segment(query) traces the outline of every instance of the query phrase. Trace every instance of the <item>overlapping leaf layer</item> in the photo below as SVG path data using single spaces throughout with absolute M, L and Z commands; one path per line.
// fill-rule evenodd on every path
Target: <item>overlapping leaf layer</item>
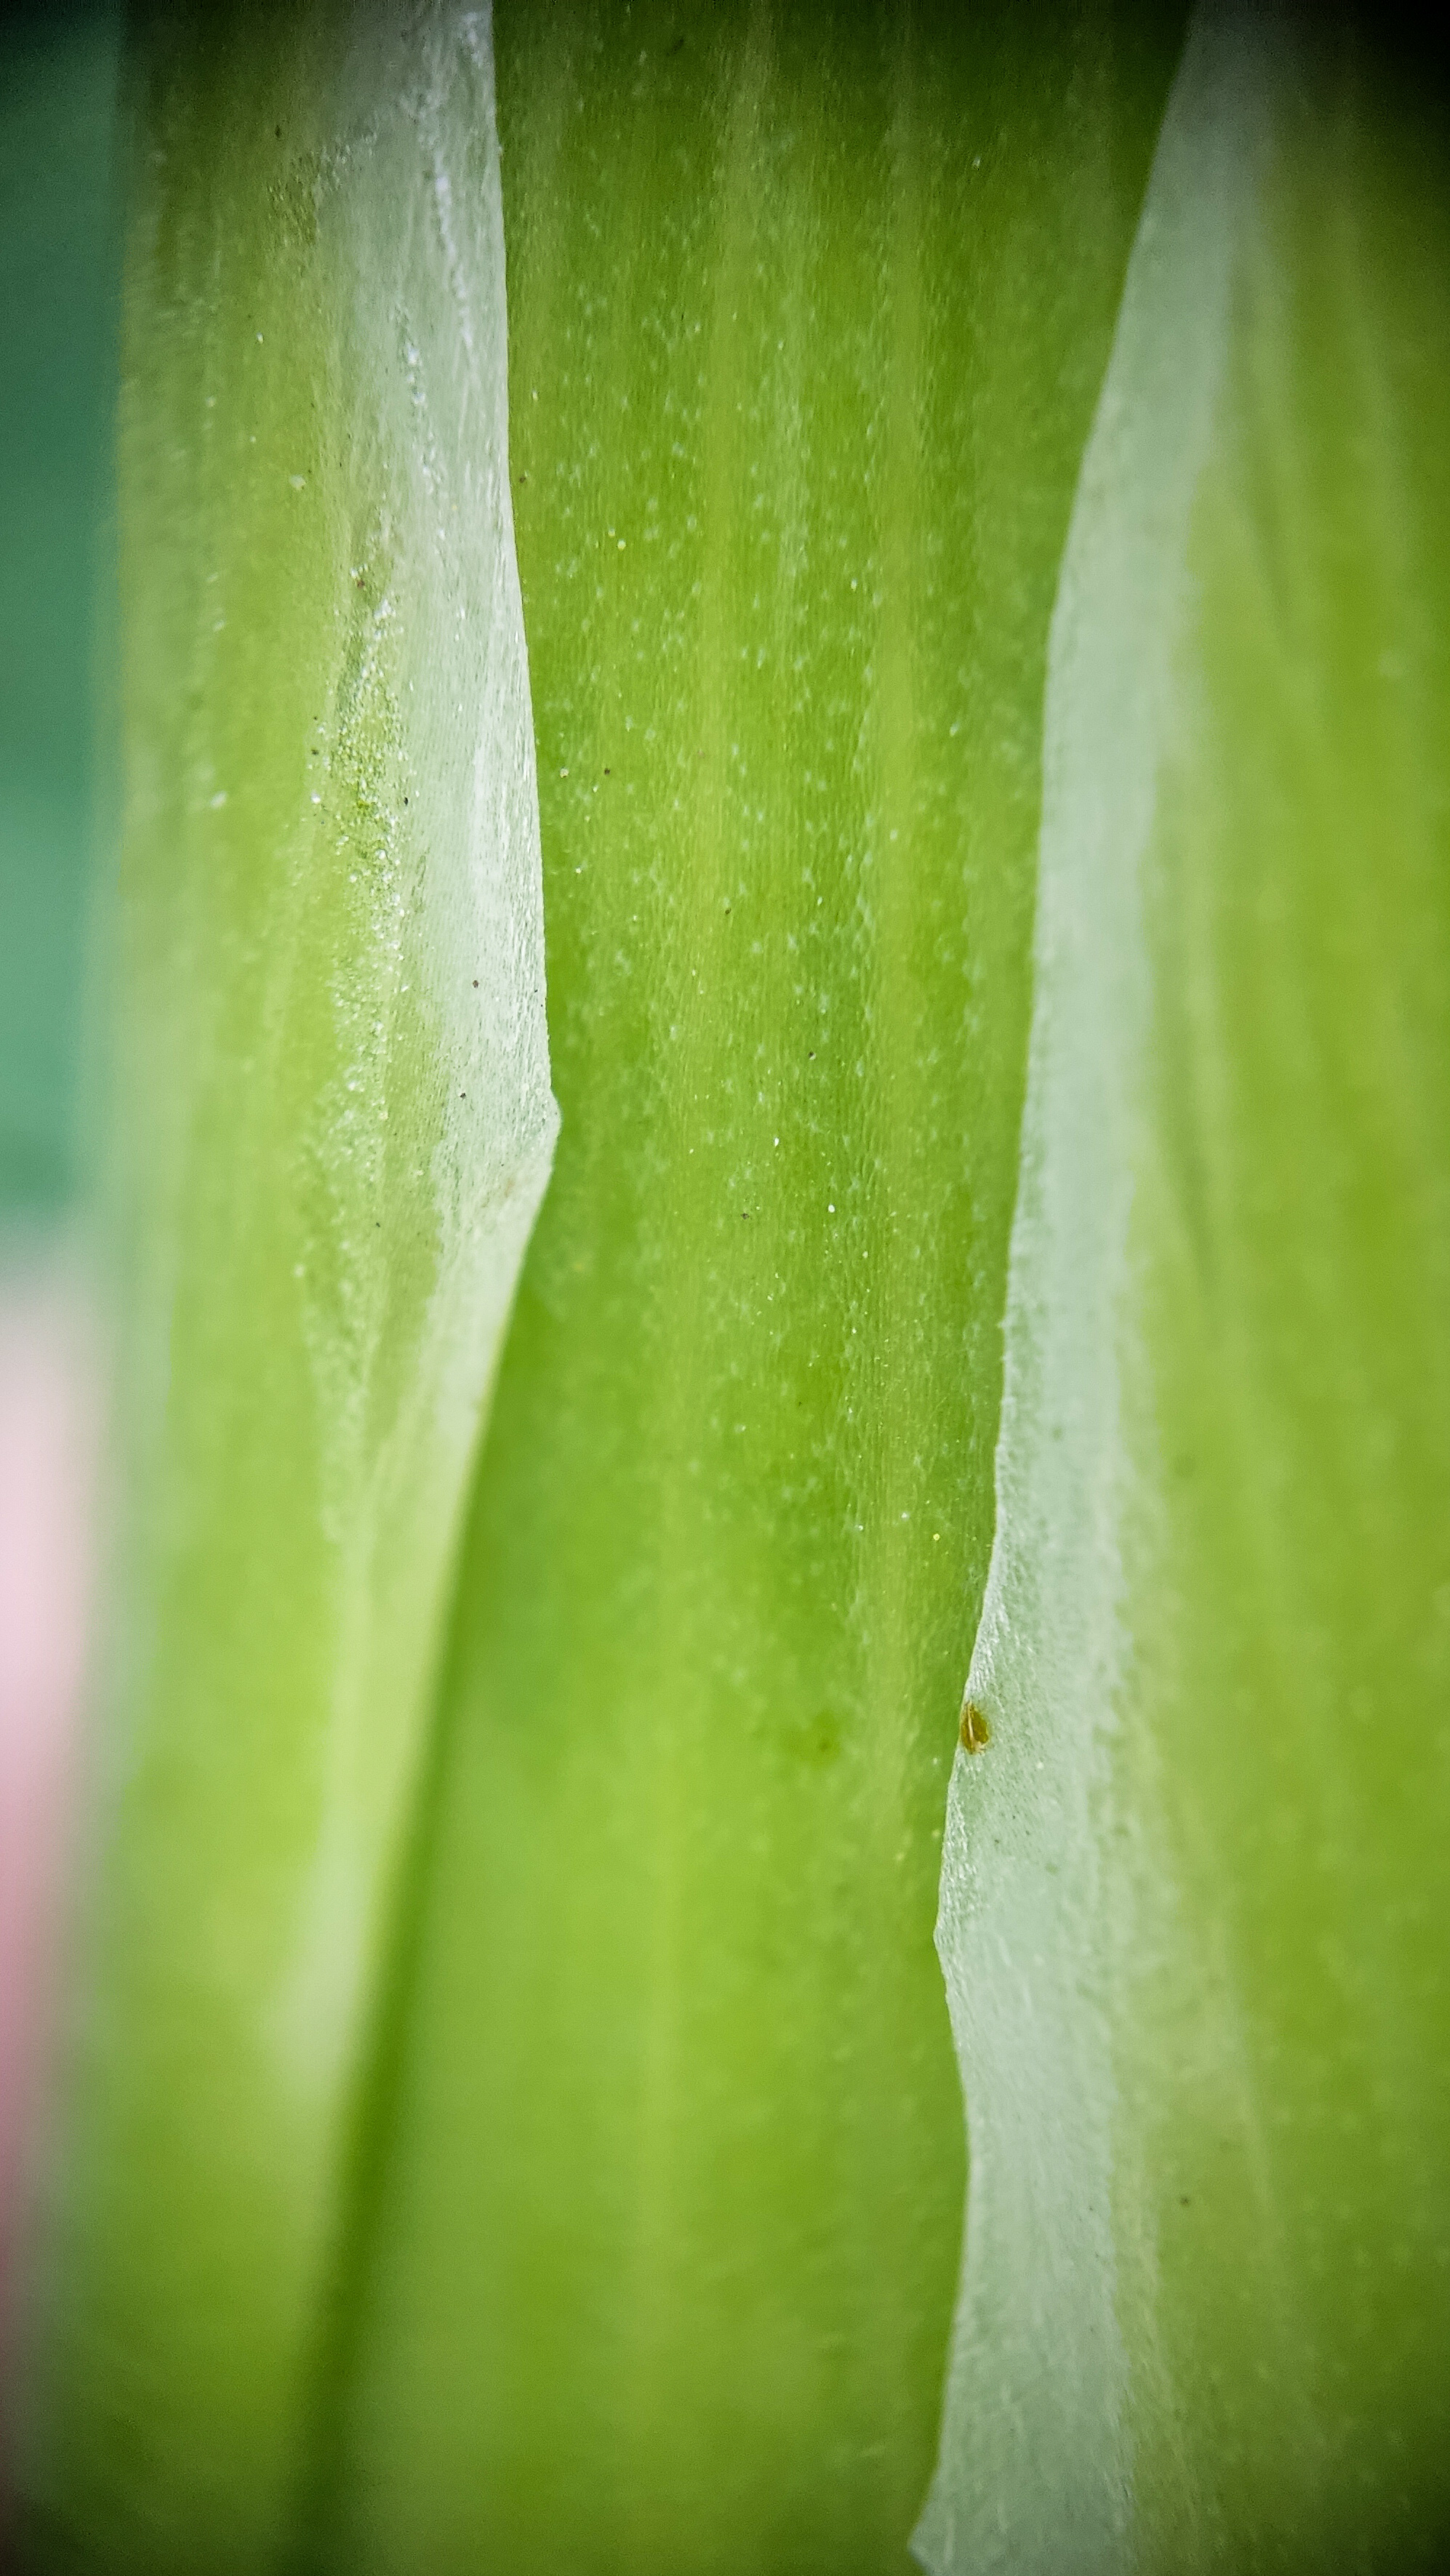
M 1170 97 L 1182 19 L 1115 0 L 1030 11 L 628 0 L 370 13 L 322 4 L 283 16 L 157 15 L 140 32 L 123 473 L 130 783 L 121 912 L 129 1529 L 95 1901 L 24 2474 L 35 2569 L 819 2576 L 899 2570 L 941 2444 L 920 2550 L 934 2569 L 1431 2567 L 1443 2526 L 1447 2019 L 1436 1891 L 1448 1782 L 1449 746 L 1450 186 L 1438 105 L 1353 24 L 1202 11 Z M 535 745 L 558 1163 L 529 1251 L 457 1562 L 480 1403 L 552 1134 L 539 985 Z M 971 2234 L 953 2335 L 964 2177 L 961 2093 L 931 1934 L 947 1813 L 942 1949 L 973 2134 Z M 969 1761 L 955 1723 L 985 1588 Z

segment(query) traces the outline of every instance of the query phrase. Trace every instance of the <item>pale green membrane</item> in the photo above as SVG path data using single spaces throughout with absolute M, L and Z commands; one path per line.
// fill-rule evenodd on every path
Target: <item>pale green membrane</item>
M 1161 142 L 1062 570 L 1048 685 L 1035 1016 L 1012 1271 L 995 1555 L 969 1688 L 992 1722 L 991 1751 L 953 1780 L 940 1933 L 969 2103 L 973 2179 L 964 2278 L 938 2476 L 917 2545 L 933 2570 L 1434 2568 L 1450 2525 L 1450 1993 L 1443 1914 L 1450 1764 L 1450 162 L 1436 98 L 1333 12 L 1314 28 L 1220 10 L 1197 20 Z
M 363 2040 L 432 1686 L 461 1505 L 495 1353 L 552 1150 L 534 753 L 508 490 L 502 236 L 487 19 L 453 9 L 315 7 L 278 17 L 198 6 L 146 21 L 132 53 L 133 160 L 120 437 L 126 823 L 115 909 L 113 1196 L 117 1209 L 119 1566 L 103 1675 L 72 2071 L 60 2119 L 20 2470 L 29 2563 L 216 2575 L 270 2565 L 295 2507 L 299 2415 L 310 2382 Z
M 315 2544 L 339 2569 L 844 2576 L 903 2567 L 935 2440 L 962 2212 L 962 2110 L 931 1935 L 944 1785 L 990 1537 L 1002 1311 L 1025 1049 L 1044 652 L 1061 548 L 1175 48 L 1131 14 L 578 6 L 520 4 L 498 18 L 516 510 L 539 739 L 553 1063 L 565 1116 L 558 1168 L 525 1272 L 464 1563 L 438 1770 L 359 2221 L 356 2311 L 338 2345 Z

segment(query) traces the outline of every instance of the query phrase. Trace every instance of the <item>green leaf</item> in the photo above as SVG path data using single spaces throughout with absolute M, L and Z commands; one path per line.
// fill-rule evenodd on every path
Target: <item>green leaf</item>
M 1047 17 L 588 7 L 498 12 L 515 501 L 540 757 L 552 1056 L 565 1124 L 500 1384 L 464 1567 L 431 1817 L 419 1842 L 414 1969 L 401 1977 L 327 2439 L 323 2553 L 349 2569 L 877 2570 L 902 2564 L 935 2445 L 964 2184 L 961 2109 L 932 1937 L 944 1792 L 990 1538 L 1002 1306 L 1023 1075 L 1044 656 L 1058 561 L 1172 58 L 1172 36 L 1107 8 Z
M 122 1320 L 118 1476 L 127 1507 L 106 1678 L 75 2070 L 63 2123 L 24 2481 L 39 2557 L 99 2568 L 226 2571 L 270 2565 L 291 2516 L 301 2414 L 332 2246 L 350 2109 L 486 1385 L 552 1148 L 533 747 L 507 487 L 502 245 L 490 60 L 475 21 L 443 12 L 365 22 L 328 4 L 268 24 L 205 7 L 160 14 L 137 38 L 121 436 L 121 588 L 127 793 L 116 955 L 117 1101 L 112 1162 Z
M 35 2568 L 707 2571 L 898 2568 L 941 2439 L 919 2550 L 933 2568 L 1426 2566 L 1445 2527 L 1447 2012 L 1437 1891 L 1447 1822 L 1450 776 L 1450 201 L 1443 123 L 1348 18 L 1206 11 L 1191 36 L 1128 263 L 1177 28 L 1121 7 L 1018 13 L 510 1 L 498 28 L 514 490 L 538 739 L 560 1165 L 530 1252 L 455 1590 L 454 1546 L 495 1345 L 550 1148 L 530 739 L 504 471 L 500 212 L 485 24 L 440 6 L 367 22 L 328 0 L 285 18 L 158 17 L 142 36 L 123 456 L 129 762 L 117 1143 L 128 1519 L 83 1990 L 23 2474 Z M 972 2207 L 943 2424 L 938 2423 L 963 2185 L 960 2099 L 929 1936 L 959 1687 L 985 1584 L 969 1741 L 951 1776 L 940 1939 L 972 2120 Z
M 1443 1350 L 1450 1249 L 1450 310 L 1446 131 L 1345 14 L 1308 33 L 1250 14 L 1200 15 L 1161 141 L 1062 572 L 1048 684 L 1035 1018 L 1013 1262 L 996 1552 L 970 1686 L 992 1723 L 992 1760 L 958 1767 L 944 1875 L 943 1943 L 970 2109 L 973 2164 L 964 2289 L 938 2479 L 921 2541 L 932 2569 L 1422 2567 L 1439 2564 L 1450 2496 L 1445 2457 L 1450 2002 L 1437 1917 L 1450 1803 L 1450 1381 Z

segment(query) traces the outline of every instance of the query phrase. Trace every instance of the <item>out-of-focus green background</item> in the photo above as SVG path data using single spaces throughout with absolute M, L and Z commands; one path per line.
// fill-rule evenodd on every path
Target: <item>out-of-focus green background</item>
M 104 783 L 109 774 L 105 634 L 112 581 L 112 427 L 116 391 L 119 248 L 114 146 L 121 10 L 103 4 L 7 10 L 0 19 L 0 558 L 0 1222 L 41 1218 L 63 1206 L 76 1178 L 78 1061 L 92 873 L 106 842 Z

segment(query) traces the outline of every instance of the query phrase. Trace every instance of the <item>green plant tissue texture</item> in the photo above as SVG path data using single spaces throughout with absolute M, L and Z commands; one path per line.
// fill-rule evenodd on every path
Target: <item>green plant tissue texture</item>
M 1450 1985 L 1444 1953 L 1445 1852 L 1450 1831 L 1450 471 L 1450 141 L 1438 92 L 1403 93 L 1334 22 L 1285 83 L 1261 219 L 1240 279 L 1228 370 L 1187 554 L 1198 602 L 1145 877 L 1155 1008 L 1140 1214 L 1142 1351 L 1130 1384 L 1136 1452 L 1156 1468 L 1156 1504 L 1134 1535 L 1129 1616 L 1142 1665 L 1123 1718 L 1142 1809 L 1197 1942 L 1154 1943 L 1139 2040 L 1177 2035 L 1170 2082 L 1135 2056 L 1124 2094 L 1143 2179 L 1127 2168 L 1143 2227 L 1128 2294 L 1162 2338 L 1134 2410 L 1157 2564 L 1403 2570 L 1443 2566 L 1450 2515 Z
M 1224 8 L 1199 13 L 1167 116 L 1069 537 L 1049 657 L 1035 1008 L 1009 1306 L 997 1536 L 971 1685 L 993 1728 L 990 1757 L 958 1765 L 949 1806 L 941 1939 L 972 2117 L 966 2269 L 936 2482 L 919 2543 L 934 2576 L 1097 2570 L 1429 2571 L 1445 2566 L 1450 2506 L 1450 1989 L 1443 1928 L 1450 1754 L 1450 131 L 1436 82 L 1338 8 L 1307 22 Z
M 0 324 L 8 357 L 0 375 L 0 1059 L 0 1225 L 27 1225 L 64 1207 L 76 1186 L 77 1088 L 89 899 L 104 791 L 98 772 L 97 625 L 110 625 L 111 459 L 119 257 L 114 151 L 119 11 L 100 0 L 56 14 L 33 8 L 8 11 L 0 25 Z
M 1045 641 L 1072 498 L 1180 29 L 1124 10 L 685 9 L 503 6 L 496 27 L 509 293 L 511 466 L 539 753 L 552 1062 L 564 1118 L 557 1166 L 524 1273 L 466 1548 L 438 1748 L 357 2212 L 357 2255 L 321 2441 L 317 2548 L 350 2570 L 876 2571 L 902 2566 L 935 2446 L 965 2186 L 961 2101 L 932 1939 L 944 1794 L 991 1537 L 1003 1303 L 1025 1059 Z
M 120 466 L 125 823 L 110 940 L 111 1091 L 106 1226 L 118 1305 L 114 1601 L 101 1651 L 69 2074 L 55 2140 L 18 2470 L 30 2564 L 212 2576 L 273 2565 L 291 2521 L 359 2060 L 489 1374 L 552 1145 L 533 744 L 507 481 L 502 237 L 490 54 L 475 17 L 443 7 L 258 12 L 200 1 L 133 22 Z

